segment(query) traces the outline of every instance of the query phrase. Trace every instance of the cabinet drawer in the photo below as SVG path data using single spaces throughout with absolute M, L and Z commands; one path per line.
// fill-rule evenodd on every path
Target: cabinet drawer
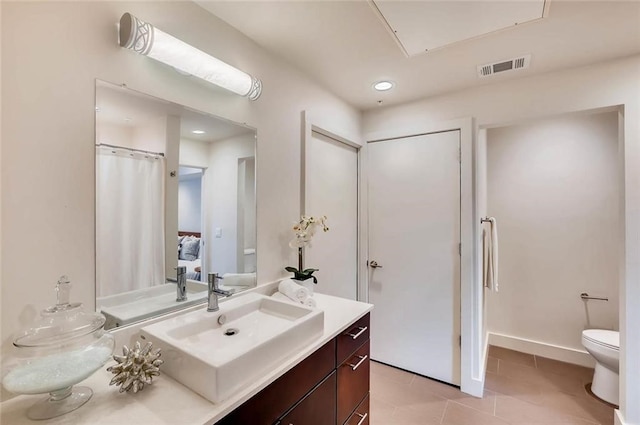
M 335 371 L 329 376 L 322 383 L 311 392 L 278 422 L 279 425 L 324 425 L 336 423 L 336 373 Z
M 369 340 L 349 357 L 338 368 L 338 378 L 337 423 L 342 424 L 349 418 L 359 404 L 369 392 L 370 374 L 370 362 L 369 357 L 370 351 Z
M 370 421 L 369 395 L 368 394 L 345 423 L 344 425 L 369 425 Z
M 336 337 L 337 343 L 337 364 L 341 364 L 345 360 L 366 341 L 369 339 L 370 314 L 368 313 L 352 325 L 344 332 Z
M 336 350 L 335 339 L 333 339 L 326 344 L 281 377 L 220 421 L 218 425 L 271 425 L 289 409 L 335 369 L 335 354 Z

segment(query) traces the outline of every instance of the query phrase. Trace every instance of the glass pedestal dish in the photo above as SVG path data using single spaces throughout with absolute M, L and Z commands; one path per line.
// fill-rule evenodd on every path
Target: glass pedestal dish
M 3 378 L 2 383 L 6 390 L 15 394 L 40 394 L 49 393 L 49 397 L 39 401 L 26 411 L 29 419 L 40 420 L 53 418 L 74 410 L 86 403 L 92 397 L 92 390 L 87 387 L 73 386 L 90 376 L 110 359 L 114 349 L 115 342 L 113 336 L 103 330 L 105 319 L 100 313 L 86 313 L 80 303 L 69 303 L 70 283 L 64 275 L 56 284 L 57 304 L 42 311 L 40 320 L 31 327 L 17 334 L 14 340 L 15 352 L 14 365 Z

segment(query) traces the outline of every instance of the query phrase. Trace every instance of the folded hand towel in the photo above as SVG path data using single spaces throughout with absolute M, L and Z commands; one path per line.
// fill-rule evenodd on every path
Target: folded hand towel
M 296 304 L 300 304 L 304 305 L 308 307 L 315 308 L 317 307 L 316 300 L 310 297 L 305 300 L 304 302 L 295 300 L 293 300 L 282 293 L 281 292 L 277 292 L 271 296 L 273 297 L 273 298 L 278 300 L 290 302 Z
M 309 291 L 305 288 L 292 281 L 291 279 L 283 279 L 279 284 L 278 290 L 285 295 L 295 301 L 304 302 L 310 295 Z
M 490 223 L 490 230 L 483 229 L 482 235 L 483 251 L 483 282 L 485 287 L 496 292 L 499 290 L 498 277 L 498 237 L 497 222 L 495 218 L 491 217 L 484 219 L 484 221 Z
M 256 285 L 256 273 L 238 273 L 240 274 L 232 273 L 225 273 L 222 277 L 224 278 L 223 282 L 225 286 L 232 286 L 255 287 Z
M 495 218 L 491 217 L 490 219 L 491 223 L 490 248 L 491 246 L 490 255 L 490 260 L 492 276 L 492 284 L 494 292 L 498 292 L 499 288 L 498 269 L 498 235 L 497 222 Z

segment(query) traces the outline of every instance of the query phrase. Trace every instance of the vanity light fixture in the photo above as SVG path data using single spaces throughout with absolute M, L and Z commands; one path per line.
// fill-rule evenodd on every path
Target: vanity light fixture
M 373 84 L 373 88 L 378 91 L 387 91 L 393 88 L 395 85 L 392 81 L 382 80 L 384 81 L 380 81 Z
M 193 134 L 197 134 L 200 135 L 205 134 L 205 131 L 201 130 L 193 130 L 192 132 Z
M 200 78 L 211 83 L 253 100 L 259 99 L 262 89 L 262 81 L 246 73 L 156 28 L 151 24 L 141 20 L 129 13 L 124 13 L 120 19 L 119 36 L 119 42 L 120 46 L 130 49 L 173 67 L 180 71 Z

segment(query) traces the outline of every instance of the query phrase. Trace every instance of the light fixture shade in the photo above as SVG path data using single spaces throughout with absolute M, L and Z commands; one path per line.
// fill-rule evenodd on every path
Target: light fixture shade
M 252 100 L 258 99 L 262 90 L 262 84 L 260 80 L 219 60 L 196 48 L 156 28 L 152 25 L 137 18 L 129 13 L 124 13 L 120 20 L 119 39 L 120 46 L 130 49 L 171 66 L 181 71 L 195 76 Z

